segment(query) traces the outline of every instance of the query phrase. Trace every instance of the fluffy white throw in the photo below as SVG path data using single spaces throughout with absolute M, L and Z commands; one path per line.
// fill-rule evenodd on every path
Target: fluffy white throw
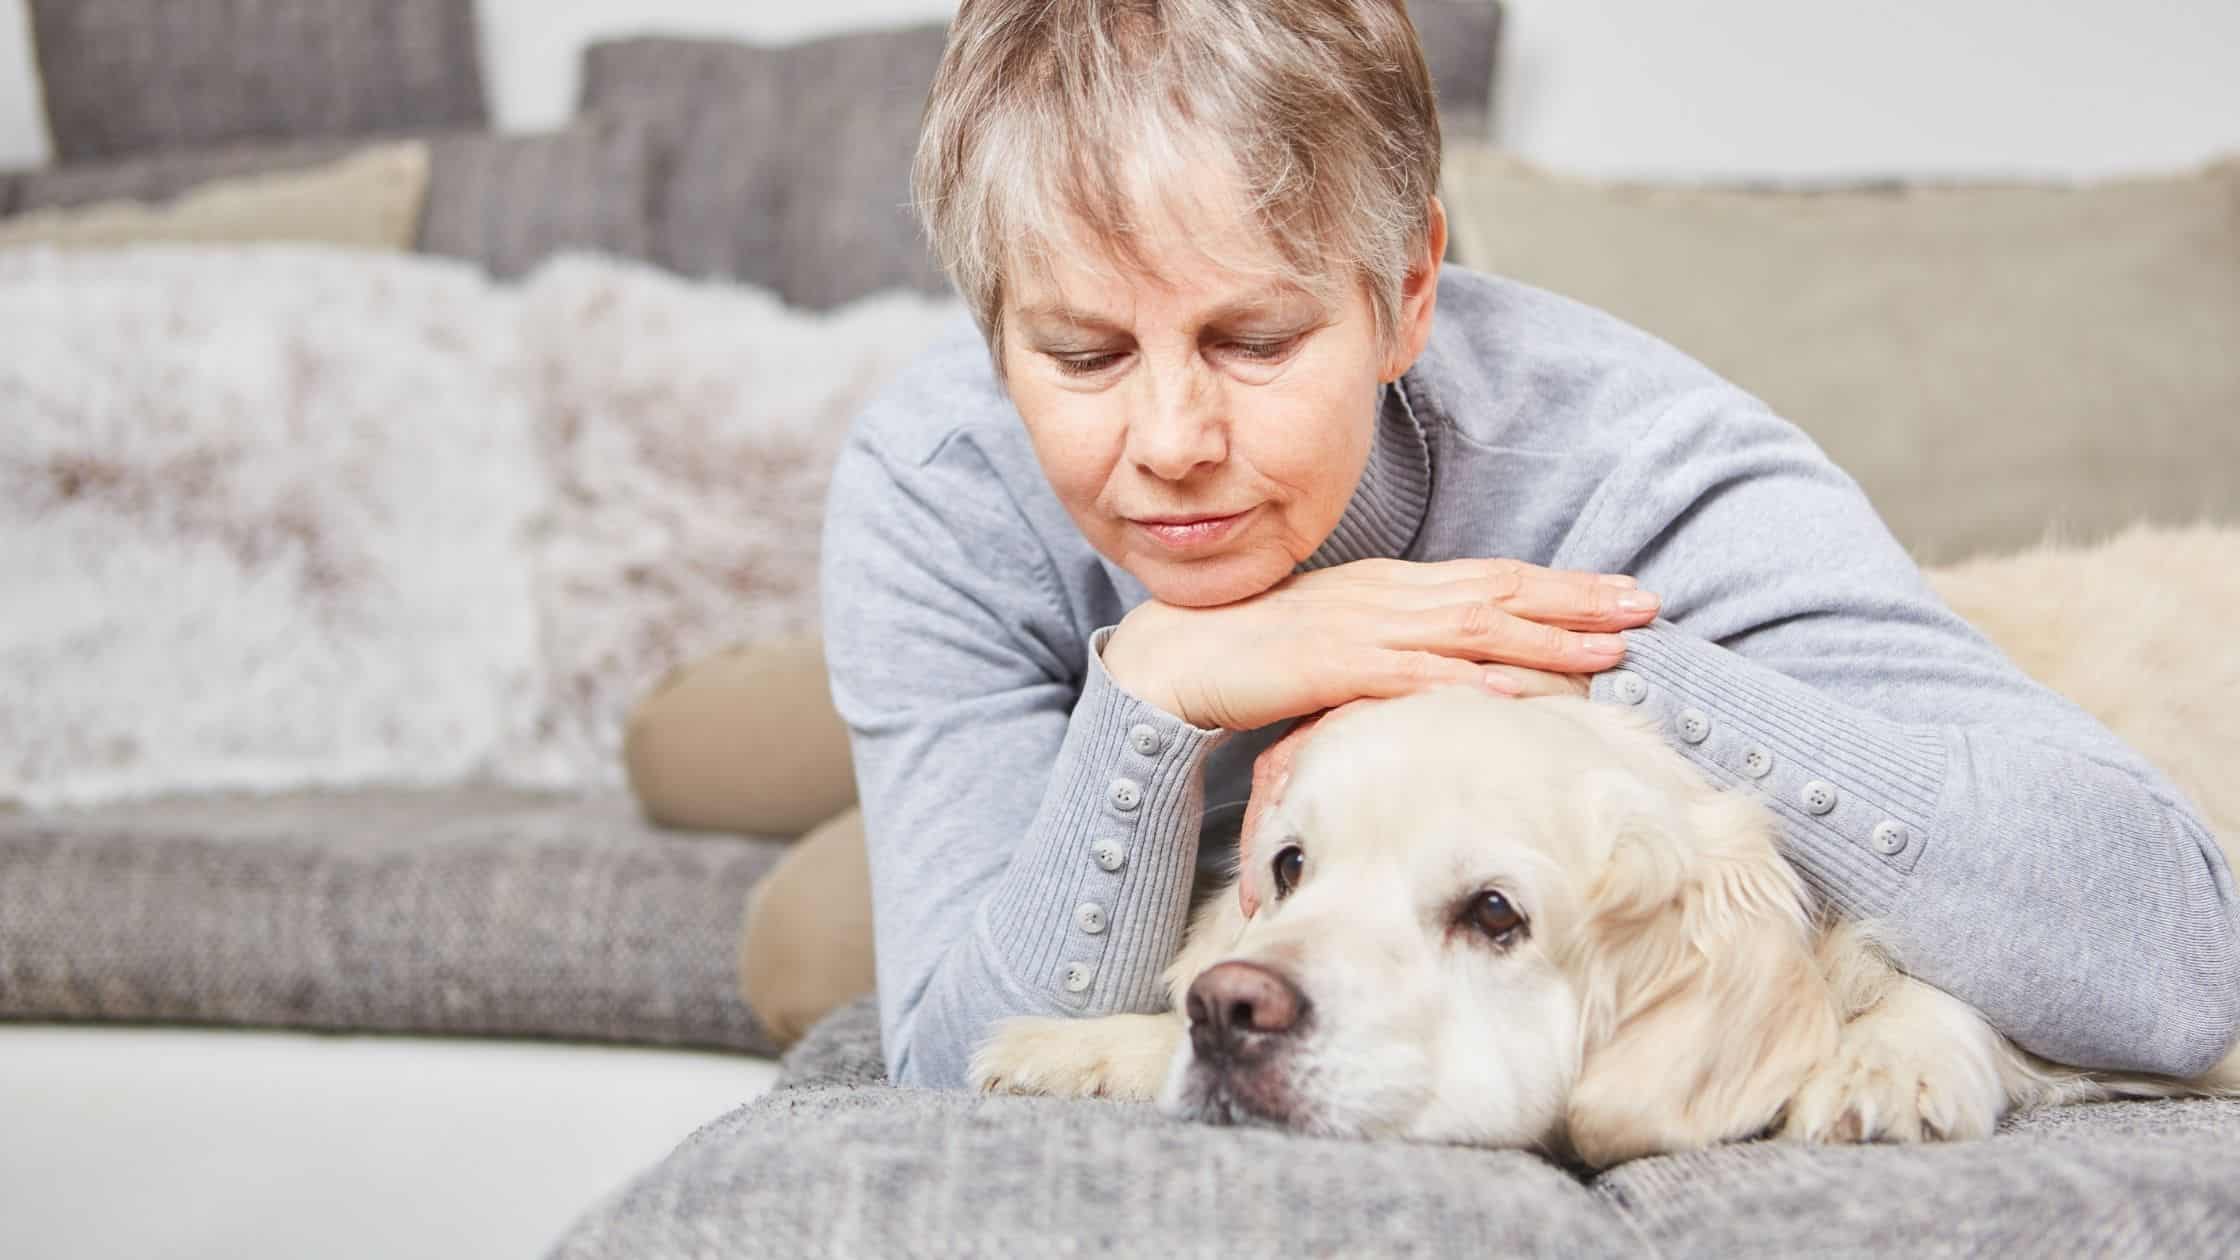
M 824 314 L 789 309 L 761 290 L 684 281 L 647 267 L 588 256 L 560 258 L 513 286 L 449 261 L 301 248 L 145 249 L 100 253 L 0 250 L 0 797 L 42 808 L 179 792 L 483 781 L 545 788 L 619 785 L 620 725 L 629 705 L 668 667 L 729 644 L 813 627 L 817 529 L 830 462 L 856 408 L 961 308 L 954 301 L 891 293 Z

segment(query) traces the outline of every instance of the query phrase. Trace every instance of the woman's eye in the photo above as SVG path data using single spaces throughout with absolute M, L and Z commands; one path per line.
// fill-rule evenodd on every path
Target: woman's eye
M 1231 342 L 1229 347 L 1241 357 L 1256 362 L 1271 362 L 1281 358 L 1295 345 L 1297 338 L 1272 342 Z
M 1303 871 L 1304 854 L 1302 849 L 1294 844 L 1279 850 L 1272 860 L 1271 867 L 1277 898 L 1282 899 L 1295 887 Z
M 1092 355 L 1094 356 L 1064 357 L 1054 356 L 1054 360 L 1063 372 L 1070 375 L 1085 376 L 1101 371 L 1118 361 L 1121 356 L 1117 354 Z
M 1466 909 L 1466 917 L 1471 926 L 1496 943 L 1506 945 L 1521 937 L 1527 926 L 1525 919 L 1501 892 L 1488 890 L 1474 897 Z

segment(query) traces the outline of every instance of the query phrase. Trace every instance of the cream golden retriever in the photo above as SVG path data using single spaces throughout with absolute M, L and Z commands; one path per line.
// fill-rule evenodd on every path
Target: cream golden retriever
M 1776 821 L 1750 794 L 1717 790 L 1632 711 L 1567 697 L 1517 702 L 1455 688 L 1361 708 L 1301 748 L 1286 795 L 1264 818 L 1252 870 L 1259 910 L 1246 920 L 1233 883 L 1200 907 L 1166 979 L 1174 1004 L 1169 1014 L 1004 1020 L 972 1060 L 973 1081 L 983 1090 L 1153 1099 L 1176 1117 L 1275 1124 L 1310 1132 L 1550 1149 L 1594 1165 L 1768 1133 L 1810 1141 L 1982 1137 L 2012 1108 L 2121 1095 L 2240 1092 L 2240 1051 L 2196 1081 L 2085 1073 L 2030 1057 L 1994 1032 L 1971 1007 L 1886 965 L 1861 926 L 1823 918 L 1776 846 Z M 2240 752 L 2240 654 L 2200 651 L 2202 629 L 2240 621 L 2240 532 L 2137 530 L 2091 551 L 2050 548 L 1931 573 L 1939 593 L 2036 678 L 2087 707 L 2192 794 L 2230 850 L 2240 815 L 2232 758 Z

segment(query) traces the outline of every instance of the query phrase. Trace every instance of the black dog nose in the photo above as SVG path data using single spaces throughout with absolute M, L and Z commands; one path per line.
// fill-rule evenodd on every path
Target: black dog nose
M 1203 1059 L 1224 1060 L 1253 1056 L 1292 1034 L 1306 1013 L 1308 1001 L 1288 979 L 1268 968 L 1245 960 L 1219 963 L 1199 975 L 1187 991 L 1186 1006 L 1193 1048 Z

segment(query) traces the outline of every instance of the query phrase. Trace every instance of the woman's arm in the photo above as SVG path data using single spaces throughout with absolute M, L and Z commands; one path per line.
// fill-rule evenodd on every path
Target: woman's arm
M 1112 686 L 1090 646 L 1074 639 L 1049 560 L 966 438 L 953 438 L 924 463 L 895 463 L 852 441 L 836 466 L 825 527 L 822 566 L 825 635 L 835 703 L 849 727 L 869 849 L 881 1025 L 890 1078 L 905 1085 L 960 1087 L 970 1054 L 994 1019 L 1021 1014 L 1074 1015 L 1160 1010 L 1167 1000 L 1158 979 L 1179 946 L 1194 872 L 1205 760 L 1223 734 L 1190 726 Z
M 2215 838 L 2180 791 L 2088 713 L 2032 681 L 1939 600 L 1857 487 L 1802 433 L 1738 391 L 1706 390 L 1684 397 L 1632 447 L 1580 516 L 1556 563 L 1628 571 L 1666 598 L 1660 621 L 1626 633 L 1628 660 L 1592 682 L 1595 701 L 1636 706 L 1658 718 L 1672 745 L 1716 779 L 1761 793 L 1783 822 L 1787 852 L 1824 896 L 1849 915 L 1876 920 L 1903 969 L 1972 1003 L 2011 1040 L 2044 1057 L 2078 1066 L 2194 1075 L 2217 1062 L 2240 1032 L 2240 948 L 2235 948 L 2234 887 Z

